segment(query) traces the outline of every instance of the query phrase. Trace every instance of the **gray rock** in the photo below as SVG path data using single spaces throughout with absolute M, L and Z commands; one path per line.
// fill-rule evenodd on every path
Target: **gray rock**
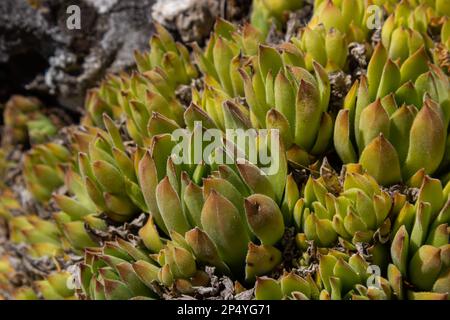
M 86 89 L 93 86 L 108 72 L 117 72 L 134 66 L 133 54 L 135 49 L 144 50 L 148 49 L 148 40 L 152 33 L 151 9 L 155 0 L 7 0 L 0 0 L 0 84 L 0 100 L 4 100 L 12 93 L 28 91 L 34 93 L 54 96 L 59 104 L 66 108 L 74 110 L 81 107 Z M 71 5 L 78 5 L 81 13 L 81 30 L 69 30 L 66 23 L 69 15 L 66 8 Z

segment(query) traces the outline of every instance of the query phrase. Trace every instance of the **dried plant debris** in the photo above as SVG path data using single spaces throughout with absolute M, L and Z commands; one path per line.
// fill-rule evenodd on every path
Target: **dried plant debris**
M 106 230 L 101 230 L 92 228 L 89 224 L 85 223 L 85 228 L 90 235 L 96 239 L 101 243 L 109 241 L 114 241 L 118 237 L 127 240 L 136 244 L 139 239 L 136 237 L 139 230 L 144 226 L 148 216 L 142 213 L 140 216 L 129 222 L 123 224 L 119 224 L 111 220 L 105 215 L 98 217 L 105 221 L 107 226 Z
M 336 112 L 341 109 L 344 99 L 350 88 L 352 84 L 352 76 L 342 71 L 336 71 L 329 74 L 330 83 L 331 87 L 330 108 L 332 111 Z
M 352 78 L 357 80 L 360 76 L 365 74 L 367 69 L 368 63 L 368 57 L 369 55 L 367 51 L 367 45 L 359 43 L 353 42 L 349 44 L 349 69 L 351 70 Z

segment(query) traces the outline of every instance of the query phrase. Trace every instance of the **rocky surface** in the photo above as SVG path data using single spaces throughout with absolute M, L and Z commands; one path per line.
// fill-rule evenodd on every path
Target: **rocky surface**
M 5 101 L 12 93 L 27 93 L 55 97 L 55 103 L 72 110 L 81 107 L 86 89 L 96 84 L 106 72 L 116 72 L 130 67 L 134 64 L 133 59 L 134 50 L 139 49 L 143 50 L 148 48 L 148 40 L 152 32 L 151 8 L 156 0 L 1 0 L 0 5 L 0 84 L 0 101 Z M 67 20 L 72 14 L 66 11 L 70 5 L 77 5 L 80 9 L 81 29 L 68 29 Z

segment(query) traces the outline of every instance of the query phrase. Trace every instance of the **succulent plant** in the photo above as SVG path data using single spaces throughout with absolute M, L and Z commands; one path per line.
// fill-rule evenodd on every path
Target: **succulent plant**
M 145 247 L 139 247 L 120 239 L 114 242 L 106 242 L 102 248 L 88 248 L 85 252 L 85 261 L 80 266 L 80 276 L 83 294 L 88 298 L 97 300 L 108 299 L 154 299 L 159 297 L 160 287 L 173 287 L 179 292 L 185 294 L 192 293 L 195 287 L 208 285 L 210 280 L 208 274 L 198 267 L 207 265 L 216 267 L 220 273 L 230 274 L 230 269 L 223 261 L 221 257 L 223 250 L 231 239 L 224 239 L 216 246 L 207 233 L 198 228 L 191 229 L 183 236 L 175 231 L 171 231 L 171 240 L 167 240 L 158 237 L 158 232 L 151 216 L 145 226 L 140 230 L 139 234 Z M 264 249 L 254 253 L 264 260 L 266 251 L 270 252 L 276 249 L 266 245 Z M 240 259 L 241 267 L 246 263 Z M 234 240 L 235 244 L 239 244 L 239 240 Z M 261 265 L 255 267 L 261 270 Z M 249 255 L 253 254 L 249 248 Z
M 368 269 L 370 264 L 359 254 L 354 254 L 350 256 L 337 252 L 333 252 L 320 256 L 319 267 L 319 272 L 324 288 L 321 292 L 320 297 L 325 300 L 329 299 L 336 300 L 351 298 L 352 299 L 357 298 L 354 296 L 364 296 L 370 299 L 385 300 L 391 298 L 391 292 L 386 280 L 378 276 L 374 281 L 379 286 L 370 286 L 367 284 L 370 274 Z
M 205 88 L 201 95 L 194 95 L 193 102 L 207 113 L 201 115 L 196 107 L 189 108 L 195 120 L 203 120 L 222 130 L 239 128 L 243 129 L 256 128 L 278 129 L 282 138 L 289 161 L 295 164 L 306 165 L 310 163 L 315 156 L 323 155 L 328 149 L 332 132 L 332 120 L 327 111 L 330 94 L 330 86 L 328 77 L 324 69 L 318 64 L 314 64 L 314 76 L 303 68 L 304 64 L 301 51 L 291 44 L 287 44 L 281 48 L 282 54 L 275 48 L 263 45 L 259 46 L 257 55 L 250 58 L 252 68 L 239 68 L 240 75 L 239 83 L 243 85 L 243 89 L 248 109 L 225 92 L 220 89 L 220 85 L 214 84 Z M 188 127 L 192 126 L 191 122 L 187 122 Z
M 388 216 L 392 223 L 388 223 L 384 233 L 384 241 L 391 250 L 369 248 L 368 255 L 362 255 L 349 246 L 330 248 L 319 248 L 315 254 L 317 267 L 312 269 L 310 265 L 314 260 L 309 261 L 305 266 L 283 274 L 279 279 L 264 277 L 257 278 L 255 286 L 255 299 L 291 299 L 298 300 L 315 299 L 326 300 L 357 299 L 384 300 L 388 299 L 437 300 L 447 299 L 450 289 L 448 264 L 450 204 L 448 197 L 449 187 L 443 189 L 440 181 L 423 175 L 415 204 L 408 202 L 405 196 L 398 193 L 394 196 L 393 203 Z M 373 191 L 377 185 L 375 181 L 367 176 L 352 174 L 346 177 L 345 185 L 358 183 L 360 189 Z M 316 224 L 316 229 L 322 228 L 322 235 L 332 232 L 332 227 L 326 229 L 323 224 Z M 319 190 L 317 180 L 311 180 L 309 188 Z M 353 186 L 344 192 L 355 190 Z M 360 212 L 365 213 L 374 209 L 370 209 Z M 373 272 L 379 269 L 379 273 Z
M 64 166 L 67 165 L 70 160 L 70 152 L 63 146 L 56 143 L 48 143 L 36 145 L 24 155 L 23 164 L 23 172 L 27 189 L 33 196 L 37 200 L 41 202 L 46 202 L 50 199 L 53 192 L 64 183 Z
M 154 24 L 156 32 L 151 38 L 149 43 L 151 50 L 147 53 L 135 52 L 135 58 L 138 69 L 140 73 L 144 74 L 149 71 L 162 68 L 167 76 L 167 81 L 174 86 L 178 84 L 189 84 L 190 80 L 197 77 L 197 70 L 191 62 L 187 48 L 181 43 L 175 42 L 171 34 L 160 24 L 156 22 Z
M 5 125 L 5 135 L 4 139 L 9 139 L 8 143 L 5 141 L 2 143 L 13 144 L 18 143 L 22 144 L 29 143 L 40 143 L 44 142 L 57 133 L 57 128 L 53 122 L 40 111 L 42 105 L 40 101 L 35 98 L 16 95 L 11 97 L 9 101 L 6 104 L 3 117 Z
M 313 27 L 307 26 L 299 32 L 299 36 L 291 38 L 291 40 L 304 54 L 305 66 L 310 71 L 314 69 L 313 64 L 315 61 L 323 66 L 327 72 L 331 72 L 341 70 L 347 68 L 347 51 L 348 41 L 345 34 L 337 29 L 332 28 L 328 30 L 321 24 Z
M 301 67 L 286 67 L 278 63 L 278 69 L 273 65 L 268 64 L 266 59 L 281 62 L 281 57 L 273 48 L 260 47 L 259 63 L 254 63 L 255 72 L 243 74 L 246 98 L 250 108 L 250 120 L 254 127 L 270 128 L 278 129 L 285 145 L 288 159 L 294 163 L 305 164 L 310 156 L 322 155 L 327 151 L 332 132 L 332 120 L 327 111 L 330 94 L 329 80 L 323 68 L 318 64 L 314 64 L 315 77 Z M 264 91 L 260 90 L 266 86 Z
M 379 12 L 374 12 L 370 1 L 358 1 L 346 0 L 342 1 L 324 0 L 316 0 L 314 4 L 314 10 L 312 18 L 304 28 L 299 29 L 298 34 L 289 40 L 303 53 L 306 67 L 309 71 L 313 70 L 313 62 L 321 64 L 327 72 L 332 73 L 338 71 L 349 72 L 349 45 L 357 43 L 364 48 L 364 53 L 368 59 L 372 52 L 372 48 L 369 42 L 369 37 L 372 29 L 376 28 L 375 23 L 382 18 Z
M 344 163 L 358 162 L 383 185 L 387 185 L 407 180 L 423 167 L 428 175 L 444 170 L 447 166 L 448 109 L 449 101 L 448 97 L 449 83 L 448 78 L 438 67 L 427 62 L 423 47 L 405 61 L 401 67 L 387 57 L 387 51 L 379 44 L 370 62 L 367 77 L 362 77 L 360 81 L 355 83 L 345 99 L 344 108 L 337 116 L 334 134 L 334 144 L 337 152 Z
M 282 23 L 286 21 L 289 11 L 293 11 L 302 8 L 303 4 L 303 0 L 253 0 L 252 6 L 252 10 L 250 20 L 252 25 L 259 29 L 263 34 L 267 34 L 273 23 L 276 27 L 280 28 Z
M 136 248 L 131 244 L 119 239 L 115 242 L 107 242 L 102 248 L 88 248 L 85 252 L 84 262 L 80 264 L 80 278 L 82 293 L 86 298 L 94 300 L 121 300 L 134 298 L 137 299 L 148 298 L 150 299 L 158 297 L 154 288 L 154 282 L 158 282 L 158 267 L 156 262 L 142 249 Z
M 341 1 L 329 0 L 315 0 L 313 15 L 307 26 L 312 29 L 321 24 L 324 26 L 326 34 L 332 29 L 336 30 L 338 35 L 341 34 L 346 36 L 348 43 L 355 42 L 364 43 L 367 39 L 369 31 L 367 24 L 367 18 L 370 13 L 367 9 L 367 3 L 364 1 L 359 1 L 345 0 Z
M 10 282 L 9 278 L 10 276 L 14 271 L 14 269 L 11 264 L 8 258 L 9 257 L 5 255 L 0 258 L 0 288 L 2 291 L 6 291 L 10 286 Z
M 136 61 L 140 72 L 134 72 L 130 75 L 123 72 L 116 76 L 111 75 L 103 82 L 99 88 L 90 90 L 87 95 L 85 103 L 87 114 L 82 121 L 83 125 L 105 128 L 103 118 L 104 114 L 115 120 L 124 119 L 127 133 L 138 145 L 143 146 L 150 135 L 147 127 L 154 111 L 173 121 L 179 125 L 183 125 L 183 116 L 184 108 L 176 97 L 175 90 L 181 84 L 188 84 L 192 78 L 197 77 L 197 71 L 190 61 L 187 49 L 174 41 L 169 33 L 161 26 L 156 23 L 157 34 L 152 39 L 151 43 L 156 42 L 149 54 L 136 53 Z
M 48 221 L 34 214 L 25 213 L 12 190 L 0 184 L 0 216 L 8 227 L 8 241 L 24 250 L 30 260 L 55 262 L 56 271 L 18 288 L 13 287 L 15 270 L 10 256 L 0 257 L 0 291 L 15 299 L 161 299 L 173 294 L 197 296 L 202 287 L 212 286 L 216 275 L 235 282 L 236 293 L 253 287 L 256 299 L 328 300 L 449 299 L 450 255 L 449 233 L 450 211 L 449 84 L 448 69 L 449 8 L 445 0 L 370 0 L 315 0 L 312 20 L 287 42 L 275 46 L 267 36 L 270 28 L 282 28 L 290 11 L 303 8 L 303 1 L 254 0 L 250 23 L 240 27 L 219 18 L 205 48 L 192 44 L 192 54 L 157 23 L 149 52 L 135 52 L 137 71 L 109 76 L 86 96 L 85 113 L 80 126 L 70 129 L 69 149 L 47 139 L 56 134 L 56 126 L 41 110 L 41 104 L 35 99 L 15 96 L 8 102 L 5 113 L 6 132 L 11 138 L 0 152 L 0 178 L 11 168 L 6 156 L 14 142 L 33 146 L 24 156 L 22 172 L 28 189 L 45 210 L 55 210 Z M 353 84 L 335 120 L 329 109 L 331 95 L 330 73 L 341 72 L 354 74 L 353 60 L 349 60 L 349 44 L 357 42 L 371 58 L 366 74 Z M 382 6 L 389 16 L 381 29 L 381 42 L 373 49 L 372 44 L 371 4 Z M 336 164 L 335 150 L 345 166 L 340 177 L 323 156 L 327 155 Z M 84 255 L 84 260 L 73 271 L 73 257 Z M 268 166 L 275 163 L 278 170 L 268 173 Z M 271 163 L 267 165 L 261 152 L 270 157 Z
M 9 220 L 10 240 L 13 243 L 19 244 L 23 243 L 27 245 L 27 250 L 29 257 L 38 258 L 46 256 L 52 257 L 55 256 L 59 256 L 63 254 L 63 249 L 60 238 L 61 234 L 58 228 L 54 222 L 44 220 L 34 215 L 30 215 L 26 216 L 20 216 L 14 217 Z
M 415 10 L 408 1 L 403 1 L 398 5 L 396 6 L 395 10 L 387 19 L 383 25 L 381 33 L 381 39 L 384 46 L 389 49 L 388 55 L 393 60 L 400 59 L 401 63 L 409 56 L 421 47 L 431 48 L 434 46 L 432 41 L 427 32 L 431 18 L 426 5 L 414 6 Z
M 68 171 L 66 175 L 66 184 L 75 197 L 76 201 L 66 196 L 58 195 L 54 198 L 62 209 L 70 216 L 75 219 L 94 213 L 104 213 L 111 219 L 118 222 L 128 221 L 135 215 L 145 210 L 146 206 L 143 202 L 142 194 L 137 186 L 137 180 L 133 160 L 126 149 L 118 129 L 112 120 L 105 113 L 104 118 L 107 131 L 93 127 L 88 127 L 85 132 L 79 130 L 73 133 L 74 147 L 78 153 L 77 166 L 73 169 Z M 79 207 L 71 207 L 77 205 Z
M 269 258 L 274 254 L 280 256 L 279 250 L 273 247 L 283 236 L 285 221 L 289 224 L 293 199 L 298 192 L 297 187 L 291 176 L 287 177 L 285 160 L 280 161 L 281 167 L 277 174 L 268 177 L 256 166 L 248 161 L 233 162 L 229 165 L 216 162 L 215 158 L 220 147 L 212 151 L 209 165 L 203 162 L 192 165 L 178 165 L 170 155 L 171 149 L 164 146 L 171 140 L 169 133 L 153 137 L 152 148 L 143 155 L 138 166 L 138 176 L 143 195 L 151 215 L 147 223 L 140 231 L 140 235 L 149 250 L 156 253 L 161 251 L 168 237 L 183 248 L 190 247 L 199 263 L 215 266 L 221 272 L 242 276 L 245 271 L 247 279 L 251 281 L 255 273 L 270 271 L 270 267 L 265 266 L 266 271 L 257 269 L 262 265 L 251 267 L 254 258 Z M 284 160 L 284 152 L 272 150 L 272 154 Z M 163 249 L 164 256 L 170 255 L 172 244 Z M 263 245 L 259 246 L 251 243 L 256 237 Z M 272 269 L 280 260 L 272 260 Z M 190 135 L 194 137 L 199 126 Z M 247 268 L 244 269 L 247 260 Z
M 86 95 L 84 106 L 85 106 L 86 114 L 81 120 L 81 124 L 85 126 L 94 126 L 104 128 L 103 119 L 103 114 L 106 114 L 113 119 L 120 119 L 120 118 L 124 112 L 119 103 L 119 95 L 121 95 L 123 84 L 123 79 L 129 79 L 128 74 L 122 73 L 118 75 L 107 75 L 98 88 L 89 89 Z
M 53 198 L 60 209 L 54 216 L 65 237 L 75 250 L 82 250 L 87 247 L 93 247 L 99 244 L 88 232 L 85 225 L 92 229 L 100 231 L 106 231 L 107 227 L 106 219 L 118 223 L 129 221 L 138 214 L 148 210 L 137 182 L 135 168 L 132 158 L 136 157 L 136 153 L 130 156 L 123 143 L 118 130 L 113 121 L 106 115 L 104 115 L 106 131 L 88 126 L 87 131 L 74 131 L 73 136 L 74 143 L 72 147 L 78 151 L 78 158 L 75 166 L 67 170 L 65 174 L 65 183 L 70 195 L 54 194 Z
M 12 190 L 8 188 L 3 188 L 5 189 L 0 189 L 0 218 L 1 218 L 7 221 L 13 217 L 13 211 L 19 211 L 21 210 L 21 206 Z
M 277 300 L 293 298 L 295 297 L 299 300 L 306 300 L 320 297 L 319 296 L 319 289 L 314 279 L 309 274 L 306 279 L 293 272 L 285 272 L 278 280 L 268 277 L 261 277 L 257 278 L 255 286 L 255 300 Z
M 390 0 L 375 0 L 372 2 L 376 5 L 383 6 L 388 13 L 398 12 L 405 17 L 406 17 L 405 22 L 420 20 L 417 16 L 425 15 L 428 18 L 438 16 L 436 17 L 447 16 L 450 14 L 450 8 L 445 0 L 404 0 L 400 1 Z M 413 15 L 410 17 L 406 16 L 408 12 L 413 12 Z M 414 11 L 422 11 L 420 15 Z
M 194 55 L 196 63 L 204 76 L 205 83 L 222 91 L 230 97 L 244 96 L 244 85 L 239 71 L 246 63 L 249 57 L 257 54 L 259 45 L 265 42 L 262 32 L 249 24 L 245 24 L 240 30 L 234 25 L 222 19 L 217 19 L 211 36 L 204 50 L 201 49 L 197 43 L 193 44 Z
M 357 253 L 350 255 L 344 252 L 333 250 L 328 250 L 321 253 L 319 259 L 318 267 L 315 273 L 308 273 L 303 276 L 293 271 L 284 273 L 278 280 L 266 277 L 261 277 L 257 279 L 255 286 L 255 298 L 258 300 L 278 300 L 282 299 L 301 300 L 330 300 L 363 299 L 386 300 L 391 298 L 391 289 L 387 280 L 379 276 L 375 276 L 373 281 L 377 286 L 368 286 L 368 280 L 372 281 L 369 267 L 370 265 L 363 256 Z
M 450 18 L 448 17 L 447 16 L 444 20 L 444 22 L 441 29 L 441 41 L 448 49 L 450 46 Z
M 76 300 L 75 291 L 72 287 L 71 280 L 72 275 L 66 271 L 57 271 L 48 275 L 45 279 L 36 281 L 35 282 L 36 291 L 46 300 Z
M 184 108 L 175 96 L 175 89 L 171 84 L 167 82 L 167 77 L 162 69 L 153 69 L 143 74 L 136 73 L 130 76 L 124 75 L 113 78 L 102 86 L 103 89 L 108 91 L 111 101 L 106 103 L 101 92 L 92 91 L 88 94 L 86 103 L 89 114 L 89 118 L 85 119 L 84 124 L 104 128 L 103 117 L 105 113 L 113 119 L 120 119 L 121 115 L 125 118 L 125 125 L 127 133 L 138 145 L 144 146 L 150 135 L 148 124 L 154 112 L 158 113 L 169 119 L 177 125 L 183 125 L 183 116 Z M 121 87 L 110 87 L 112 83 Z
M 294 208 L 294 218 L 297 228 L 302 232 L 296 236 L 304 248 L 306 240 L 313 240 L 315 244 L 321 247 L 334 247 L 338 242 L 338 237 L 356 244 L 360 242 L 371 243 L 375 234 L 382 239 L 388 235 L 390 230 L 390 223 L 385 222 L 392 207 L 390 195 L 380 187 L 374 179 L 366 173 L 362 174 L 356 171 L 354 172 L 347 172 L 340 190 L 334 194 L 332 188 L 328 187 L 322 176 L 317 179 L 309 177 L 304 190 L 304 196 L 297 201 Z
M 449 257 L 450 247 L 449 242 L 450 204 L 448 197 L 448 190 L 442 191 L 440 181 L 426 177 L 422 184 L 418 201 L 413 205 L 406 202 L 399 213 L 393 225 L 393 237 L 390 252 L 392 262 L 388 268 L 388 278 L 395 294 L 400 299 L 447 299 L 450 289 L 449 275 L 450 271 Z M 409 283 L 409 287 L 405 285 L 405 281 Z
M 5 185 L 6 177 L 7 173 L 9 169 L 13 168 L 14 163 L 8 159 L 8 150 L 6 150 L 10 148 L 0 148 L 0 190 L 6 187 Z
M 450 51 L 449 53 L 450 47 L 450 18 L 448 17 L 443 18 L 443 22 L 440 35 L 441 39 L 441 42 L 436 44 L 435 49 L 434 47 L 433 54 L 434 62 L 438 65 L 448 74 L 450 74 Z

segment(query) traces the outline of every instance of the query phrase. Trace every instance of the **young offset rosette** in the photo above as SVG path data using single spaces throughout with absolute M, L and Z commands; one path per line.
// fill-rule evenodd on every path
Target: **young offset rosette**
M 377 241 L 384 241 L 390 230 L 390 223 L 387 219 L 392 206 L 390 195 L 381 189 L 377 182 L 369 175 L 356 172 L 347 172 L 342 186 L 338 193 L 330 188 L 322 177 L 318 179 L 309 178 L 304 189 L 303 197 L 298 200 L 294 208 L 294 218 L 297 229 L 300 233 L 296 236 L 301 247 L 307 246 L 306 240 L 313 240 L 316 245 L 322 247 L 334 247 L 338 242 L 338 238 L 356 244 L 361 242 L 370 243 Z
M 340 34 L 345 35 L 349 43 L 352 42 L 356 42 L 363 43 L 367 41 L 369 30 L 367 20 L 368 22 L 368 16 L 373 14 L 373 12 L 369 11 L 366 1 L 342 0 L 343 1 L 329 0 L 314 0 L 314 10 L 313 15 L 307 26 L 311 29 L 315 28 L 319 25 L 323 25 L 326 33 L 333 29 Z
M 450 244 L 449 243 L 450 203 L 448 198 L 450 189 L 448 184 L 444 189 L 439 180 L 426 176 L 422 179 L 416 203 L 412 204 L 406 201 L 396 216 L 391 233 L 391 242 L 390 253 L 392 261 L 387 270 L 388 279 L 394 292 L 398 299 L 447 299 L 450 289 L 449 274 L 450 270 L 449 259 Z M 408 287 L 405 282 L 409 283 Z
M 160 24 L 155 22 L 154 25 L 156 33 L 151 38 L 149 44 L 151 49 L 148 53 L 135 52 L 135 58 L 138 70 L 143 74 L 151 70 L 158 69 L 163 69 L 167 77 L 167 81 L 175 86 L 181 84 L 188 84 L 192 79 L 197 77 L 198 73 L 196 68 L 191 62 L 188 49 L 182 44 L 175 41 L 170 33 Z
M 29 151 L 25 155 L 23 161 L 23 173 L 27 189 L 37 201 L 44 203 L 51 199 L 52 194 L 55 190 L 63 185 L 64 181 L 64 173 L 65 167 L 69 164 L 71 155 L 65 147 L 56 143 L 49 143 L 45 144 L 36 145 Z
M 378 276 L 374 277 L 374 282 L 379 286 L 369 286 L 367 281 L 371 275 L 368 271 L 369 264 L 360 253 L 349 254 L 335 250 L 328 250 L 319 254 L 319 259 L 318 268 L 313 272 L 307 272 L 303 275 L 293 271 L 284 273 L 279 279 L 275 279 L 267 277 L 261 277 L 257 279 L 255 287 L 255 298 L 258 300 L 279 300 L 283 299 L 296 300 L 354 300 L 358 299 L 373 300 L 386 300 L 391 298 L 392 294 L 387 280 Z
M 386 49 L 379 44 L 369 65 L 367 77 L 362 77 L 360 81 L 355 83 L 345 99 L 344 107 L 337 116 L 334 133 L 334 144 L 337 152 L 344 163 L 359 162 L 381 185 L 387 185 L 402 181 L 407 181 L 418 171 L 424 167 L 426 174 L 445 173 L 448 167 L 448 153 L 447 149 L 449 114 L 449 81 L 447 76 L 436 66 L 429 63 L 423 47 L 419 49 L 400 66 L 389 58 Z
M 57 133 L 57 127 L 53 120 L 41 112 L 42 104 L 38 99 L 31 97 L 26 97 L 17 95 L 13 95 L 8 101 L 5 106 L 3 117 L 5 126 L 4 131 L 3 144 L 12 146 L 17 143 L 21 144 L 36 143 L 42 143 L 47 141 Z

